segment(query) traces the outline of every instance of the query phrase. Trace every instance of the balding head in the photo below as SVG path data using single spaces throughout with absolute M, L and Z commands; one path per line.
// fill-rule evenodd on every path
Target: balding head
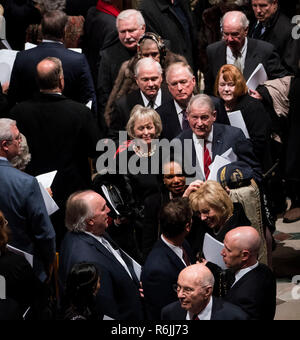
M 258 232 L 252 227 L 237 227 L 226 234 L 224 241 L 224 248 L 221 253 L 222 256 L 227 267 L 237 271 L 243 268 L 246 268 L 256 263 L 258 256 L 261 244 L 261 238 Z
M 209 302 L 211 297 L 214 284 L 214 279 L 213 275 L 210 271 L 205 265 L 201 264 L 196 264 L 187 267 L 181 271 L 178 277 L 177 286 L 177 294 L 181 304 L 181 307 L 186 310 L 193 314 L 198 314 L 206 307 Z
M 38 63 L 36 70 L 37 70 L 37 81 L 41 92 L 45 91 L 50 92 L 62 92 L 64 85 L 64 79 L 62 65 L 61 61 L 57 58 L 53 57 L 47 57 Z

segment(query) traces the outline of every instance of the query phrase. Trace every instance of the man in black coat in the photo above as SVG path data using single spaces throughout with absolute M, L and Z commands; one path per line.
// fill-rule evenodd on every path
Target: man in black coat
M 189 1 L 181 0 L 142 0 L 139 7 L 146 21 L 147 31 L 154 32 L 161 36 L 165 40 L 169 42 L 169 49 L 173 52 L 184 56 L 196 74 L 197 66 L 195 55 L 195 47 L 196 45 L 195 40 L 196 36 L 195 31 L 195 25 L 190 7 Z
M 225 296 L 225 300 L 242 308 L 248 314 L 251 319 L 260 320 L 273 320 L 275 315 L 276 305 L 276 280 L 274 275 L 270 269 L 266 265 L 262 264 L 257 261 L 261 239 L 256 229 L 249 227 L 238 227 L 228 232 L 225 237 L 224 242 L 224 247 L 221 253 L 225 264 L 234 274 L 234 281 L 231 287 Z
M 40 93 L 33 99 L 18 104 L 12 109 L 10 114 L 17 121 L 21 131 L 26 136 L 30 152 L 32 157 L 26 171 L 34 176 L 54 170 L 58 171 L 52 185 L 53 198 L 61 209 L 51 217 L 55 226 L 59 243 L 64 232 L 63 228 L 64 208 L 68 196 L 75 191 L 89 188 L 91 184 L 91 174 L 88 159 L 96 156 L 96 144 L 100 136 L 95 120 L 90 110 L 84 105 L 69 99 L 62 95 L 64 82 L 61 62 L 57 58 L 49 57 L 41 61 L 37 66 L 38 83 L 40 88 Z
M 158 240 L 149 254 L 143 267 L 141 279 L 144 292 L 145 300 L 150 319 L 159 321 L 162 308 L 168 304 L 178 299 L 173 289 L 173 285 L 176 284 L 178 275 L 181 270 L 190 264 L 196 262 L 192 258 L 191 249 L 189 245 L 185 240 L 185 236 L 189 233 L 191 226 L 192 212 L 187 199 L 180 198 L 176 198 L 165 205 L 162 209 L 160 216 L 160 225 L 162 234 L 159 240 Z
M 274 45 L 281 59 L 281 62 L 284 67 L 293 74 L 297 73 L 298 67 L 298 60 L 300 40 L 293 37 L 293 30 L 296 29 L 296 24 L 293 25 L 290 19 L 280 11 L 278 0 L 252 0 L 252 5 L 253 11 L 257 20 L 250 28 L 249 33 L 249 37 L 262 40 L 270 43 Z
M 205 93 L 212 94 L 216 77 L 221 66 L 225 64 L 233 64 L 239 68 L 247 81 L 253 72 L 260 63 L 264 66 L 268 79 L 274 79 L 283 77 L 290 74 L 282 65 L 278 53 L 273 45 L 265 41 L 249 38 L 247 38 L 249 22 L 246 16 L 242 12 L 234 11 L 226 13 L 222 20 L 223 40 L 209 45 L 206 50 L 208 61 L 208 67 L 204 73 L 205 87 Z M 255 89 L 250 89 L 254 91 Z
M 162 86 L 162 69 L 160 64 L 150 57 L 146 58 L 139 60 L 135 68 L 135 74 L 136 82 L 139 88 L 139 89 L 124 95 L 116 100 L 110 119 L 111 123 L 109 128 L 114 131 L 126 130 L 126 125 L 129 119 L 131 111 L 135 105 L 139 104 L 145 107 L 152 107 L 153 109 L 157 109 L 163 104 L 170 100 L 171 96 L 167 88 Z
M 128 60 L 136 54 L 138 41 L 145 32 L 145 22 L 143 17 L 140 12 L 132 9 L 123 11 L 118 15 L 116 23 L 118 32 L 118 38 L 107 43 L 100 52 L 100 58 L 98 74 L 97 88 L 98 110 L 102 120 L 107 101 L 112 90 L 116 78 L 117 78 L 120 67 L 124 61 Z
M 214 284 L 214 279 L 213 275 L 207 267 L 201 264 L 196 264 L 183 269 L 180 273 L 175 287 L 179 301 L 174 302 L 163 308 L 161 316 L 163 320 L 248 320 L 249 318 L 245 312 L 239 307 L 220 298 L 216 298 L 212 297 L 212 293 Z
M 52 11 L 44 14 L 42 24 L 42 30 L 44 39 L 48 39 L 35 48 L 19 52 L 16 57 L 12 71 L 8 96 L 9 102 L 11 106 L 18 102 L 32 98 L 34 94 L 40 92 L 36 80 L 36 65 L 43 59 L 49 56 L 55 57 L 60 59 L 63 66 L 65 87 L 63 94 L 69 98 L 81 103 L 86 104 L 91 100 L 96 110 L 96 98 L 94 86 L 88 63 L 84 55 L 67 49 L 63 44 L 63 38 L 65 26 L 67 22 L 67 15 L 60 11 Z

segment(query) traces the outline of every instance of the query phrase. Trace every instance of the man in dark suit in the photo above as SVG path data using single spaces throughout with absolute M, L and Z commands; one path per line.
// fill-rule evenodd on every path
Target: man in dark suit
M 283 66 L 289 71 L 294 74 L 296 74 L 298 67 L 298 60 L 300 40 L 294 38 L 292 33 L 296 25 L 291 23 L 291 20 L 286 15 L 281 12 L 279 5 L 278 0 L 252 0 L 251 3 L 254 14 L 257 21 L 250 26 L 249 33 L 250 37 L 268 42 L 274 45 L 278 52 Z
M 68 200 L 66 211 L 66 225 L 69 230 L 65 237 L 61 248 L 60 257 L 60 264 L 59 268 L 61 284 L 64 285 L 68 274 L 74 264 L 84 261 L 94 263 L 97 267 L 99 271 L 101 280 L 101 287 L 98 292 L 96 298 L 96 307 L 99 312 L 112 318 L 118 320 L 142 320 L 144 317 L 142 304 L 139 289 L 139 281 L 132 267 L 132 261 L 114 242 L 105 231 L 108 226 L 108 216 L 109 210 L 104 199 L 98 193 L 91 191 L 84 191 L 72 194 Z
M 100 58 L 98 76 L 97 89 L 98 109 L 101 116 L 104 114 L 106 104 L 113 87 L 115 81 L 118 75 L 121 66 L 124 61 L 128 60 L 136 54 L 138 41 L 145 32 L 145 22 L 141 13 L 133 9 L 129 9 L 121 12 L 118 16 L 116 22 L 118 33 L 118 38 L 107 43 L 100 52 Z
M 105 0 L 103 1 L 98 1 L 97 6 L 94 6 L 89 9 L 86 16 L 84 26 L 84 37 L 83 52 L 86 56 L 89 63 L 94 81 L 95 86 L 97 87 L 98 71 L 100 56 L 99 54 L 106 41 L 107 37 L 113 32 L 116 32 L 117 36 L 116 22 L 116 18 L 120 11 L 114 6 L 114 0 Z
M 60 208 L 58 212 L 51 216 L 57 236 L 58 247 L 64 233 L 64 207 L 69 195 L 75 191 L 91 188 L 91 173 L 88 158 L 96 157 L 96 145 L 100 137 L 96 122 L 90 110 L 84 105 L 67 98 L 62 95 L 64 87 L 64 77 L 61 60 L 53 57 L 47 57 L 37 64 L 37 82 L 41 92 L 31 100 L 18 104 L 11 110 L 10 114 L 17 122 L 21 132 L 26 136 L 31 156 L 31 161 L 25 171 L 34 176 L 56 170 L 58 171 L 51 187 L 54 199 Z
M 0 209 L 8 221 L 11 230 L 12 236 L 10 243 L 13 246 L 33 255 L 33 269 L 37 277 L 42 281 L 50 277 L 51 269 L 55 254 L 55 233 L 47 212 L 38 182 L 35 178 L 14 168 L 9 162 L 14 157 L 19 154 L 21 137 L 15 121 L 4 118 L 0 120 Z
M 276 280 L 274 275 L 270 269 L 265 265 L 258 262 L 257 260 L 260 247 L 261 239 L 256 229 L 249 227 L 238 227 L 227 233 L 224 240 L 224 247 L 221 254 L 226 265 L 235 275 L 235 281 L 225 296 L 225 300 L 239 306 L 249 315 L 251 319 L 262 320 L 273 320 L 276 308 Z
M 161 139 L 165 138 L 171 141 L 184 130 L 189 129 L 189 126 L 186 115 L 186 109 L 195 89 L 196 81 L 190 66 L 182 62 L 177 62 L 169 66 L 166 71 L 166 79 L 169 91 L 173 97 L 156 110 L 160 115 L 162 121 L 163 129 L 160 137 Z M 220 123 L 229 124 L 229 121 L 223 104 L 220 99 L 212 96 L 213 101 L 217 112 L 216 121 Z
M 139 7 L 146 21 L 147 31 L 154 32 L 161 36 L 165 40 L 169 43 L 169 49 L 173 52 L 184 56 L 196 74 L 197 68 L 195 54 L 196 39 L 195 26 L 189 2 L 184 0 L 154 0 L 150 1 L 146 0 L 141 0 Z
M 253 169 L 254 173 L 254 178 L 259 182 L 261 179 L 261 170 L 253 152 L 253 147 L 250 141 L 246 138 L 241 129 L 227 125 L 215 123 L 216 118 L 214 106 L 209 96 L 202 94 L 192 97 L 189 103 L 187 110 L 187 117 L 191 129 L 184 131 L 171 142 L 175 149 L 176 157 L 179 157 L 179 163 L 183 164 L 184 172 L 189 175 L 193 175 L 196 179 L 205 180 L 209 177 L 209 166 L 218 154 L 220 156 L 231 148 L 235 155 L 235 161 L 243 161 Z M 187 184 L 191 182 L 192 178 L 187 178 Z
M 162 87 L 162 68 L 160 64 L 150 57 L 146 58 L 143 58 L 136 63 L 135 72 L 135 78 L 139 89 L 124 95 L 116 100 L 111 116 L 111 120 L 110 129 L 115 131 L 126 130 L 126 125 L 129 119 L 131 111 L 135 105 L 139 104 L 145 107 L 151 107 L 156 109 L 169 100 L 171 96 L 167 88 Z
M 145 300 L 150 319 L 159 321 L 162 307 L 176 300 L 177 296 L 173 289 L 173 285 L 176 283 L 179 272 L 185 267 L 191 264 L 193 261 L 189 244 L 185 240 L 185 236 L 189 233 L 191 225 L 192 212 L 187 199 L 180 198 L 176 198 L 165 205 L 162 209 L 160 216 L 160 225 L 162 234 L 159 240 L 158 240 L 149 254 L 143 267 L 141 279 L 144 292 Z
M 201 264 L 196 264 L 183 269 L 179 274 L 176 286 L 177 295 L 179 300 L 163 308 L 161 316 L 162 320 L 247 320 L 248 316 L 241 308 L 219 298 L 212 297 L 214 281 L 213 275 L 207 267 Z
M 208 68 L 204 73 L 205 83 L 205 93 L 212 94 L 214 87 L 214 83 L 218 72 L 221 66 L 225 64 L 233 64 L 241 70 L 247 81 L 253 72 L 260 63 L 264 66 L 268 79 L 274 79 L 283 77 L 289 74 L 281 64 L 279 55 L 272 44 L 259 40 L 247 38 L 249 23 L 248 19 L 242 12 L 236 11 L 226 12 L 222 20 L 222 26 L 223 40 L 212 44 L 207 47 Z M 252 95 L 258 95 L 256 92 Z M 250 89 L 254 91 L 257 89 Z
M 8 96 L 10 104 L 13 105 L 18 102 L 32 98 L 33 94 L 39 91 L 36 81 L 36 65 L 43 59 L 50 56 L 59 58 L 62 62 L 64 73 L 65 82 L 64 95 L 72 99 L 81 103 L 86 104 L 92 100 L 95 110 L 96 100 L 95 91 L 92 78 L 89 67 L 85 56 L 79 53 L 66 49 L 63 44 L 64 29 L 67 22 L 67 15 L 60 11 L 52 11 L 44 14 L 42 22 L 42 28 L 43 36 L 45 40 L 35 48 L 19 52 L 16 57 L 12 72 Z

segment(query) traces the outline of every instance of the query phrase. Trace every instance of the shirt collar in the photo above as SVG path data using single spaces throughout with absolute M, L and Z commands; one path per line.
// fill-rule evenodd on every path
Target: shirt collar
M 244 57 L 245 57 L 247 51 L 248 39 L 246 36 L 244 44 L 240 52 L 241 56 Z M 230 48 L 230 47 L 227 46 L 227 56 L 233 59 L 235 59 L 235 58 Z
M 162 100 L 162 95 L 161 90 L 160 88 L 155 98 L 154 103 L 154 109 L 155 109 L 160 106 L 161 106 Z M 145 107 L 148 107 L 149 103 L 149 99 L 145 96 L 143 92 L 140 89 L 140 91 L 144 104 Z
M 239 280 L 246 274 L 257 267 L 259 263 L 260 262 L 256 262 L 255 264 L 246 268 L 239 270 L 238 273 L 235 274 L 235 280 L 232 286 L 237 283 L 238 279 Z
M 212 128 L 209 134 L 207 139 L 205 140 L 208 142 L 212 143 L 213 141 L 213 127 L 214 129 L 213 125 Z M 203 140 L 204 142 L 204 139 L 198 138 L 194 132 L 193 134 L 193 138 L 194 142 L 201 143 Z
M 212 309 L 213 301 L 212 297 L 210 297 L 210 300 L 206 307 L 197 315 L 200 321 L 201 320 L 211 320 Z M 188 320 L 193 320 L 191 319 L 195 316 L 188 312 Z
M 0 160 L 8 161 L 9 160 L 5 157 L 0 156 Z

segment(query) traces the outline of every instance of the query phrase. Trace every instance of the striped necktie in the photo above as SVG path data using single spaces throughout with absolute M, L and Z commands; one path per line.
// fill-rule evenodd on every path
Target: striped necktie
M 207 141 L 204 141 L 204 168 L 205 178 L 207 179 L 210 173 L 209 167 L 212 162 L 209 152 L 208 148 L 207 147 Z

